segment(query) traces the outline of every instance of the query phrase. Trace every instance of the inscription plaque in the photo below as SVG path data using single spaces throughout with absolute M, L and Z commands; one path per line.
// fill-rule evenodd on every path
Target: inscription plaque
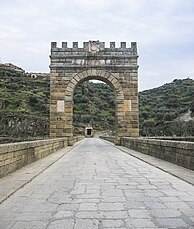
M 124 111 L 126 112 L 127 111 L 131 111 L 131 100 L 124 100 Z
M 64 112 L 64 100 L 58 100 L 57 103 L 57 112 Z

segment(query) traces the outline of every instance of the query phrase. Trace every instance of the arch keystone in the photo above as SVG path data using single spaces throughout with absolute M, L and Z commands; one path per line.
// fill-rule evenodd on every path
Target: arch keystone
M 96 69 L 92 69 L 91 72 L 91 76 L 96 76 L 97 74 L 97 73 Z

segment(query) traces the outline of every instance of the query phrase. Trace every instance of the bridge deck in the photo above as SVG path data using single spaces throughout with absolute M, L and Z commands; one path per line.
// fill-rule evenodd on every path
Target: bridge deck
M 32 228 L 41 229 L 68 228 L 80 229 L 125 228 L 194 228 L 194 186 L 154 167 L 125 153 L 119 149 L 98 139 L 84 139 L 79 145 L 71 149 L 65 156 L 59 156 L 59 159 L 13 195 L 3 202 L 0 206 L 0 229 L 5 229 L 10 228 L 15 229 Z

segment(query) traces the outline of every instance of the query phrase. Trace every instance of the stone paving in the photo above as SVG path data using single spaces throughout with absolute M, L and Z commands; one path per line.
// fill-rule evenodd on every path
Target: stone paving
M 84 140 L 56 162 L 40 174 L 0 205 L 0 229 L 62 229 L 77 229 L 132 228 L 194 228 L 194 186 L 183 181 L 125 153 L 112 145 L 98 139 L 94 138 Z

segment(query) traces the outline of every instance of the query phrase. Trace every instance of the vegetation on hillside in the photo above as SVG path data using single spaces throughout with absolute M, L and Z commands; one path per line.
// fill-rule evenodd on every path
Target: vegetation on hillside
M 146 136 L 164 136 L 162 135 L 171 136 L 175 135 L 178 136 L 194 136 L 194 120 L 191 118 L 194 114 L 194 80 L 188 78 L 181 80 L 176 79 L 171 83 L 166 84 L 160 87 L 149 90 L 144 91 L 139 93 L 140 122 L 140 127 L 141 135 Z M 183 115 L 187 113 L 184 119 Z
M 107 131 L 114 132 L 115 128 L 115 96 L 111 88 L 107 84 L 101 83 L 86 82 L 76 88 L 74 95 L 74 119 L 75 133 L 83 133 L 84 129 L 87 124 L 91 124 L 95 130 L 100 131 Z
M 19 138 L 34 137 L 41 137 L 48 136 L 49 128 L 49 96 L 50 94 L 49 81 L 45 79 L 32 79 L 24 73 L 11 71 L 7 71 L 0 69 L 0 137 L 10 136 Z M 140 117 L 140 134 L 144 136 L 194 136 L 194 80 L 190 79 L 185 79 L 181 80 L 174 80 L 173 82 L 154 89 L 144 91 L 139 93 Z M 101 83 L 86 82 L 76 88 L 74 96 L 74 118 L 75 134 L 83 133 L 84 127 L 89 123 L 98 131 L 105 131 L 114 133 L 116 120 L 115 119 L 115 97 L 113 91 L 107 84 Z
M 48 126 L 49 104 L 49 99 L 50 91 L 49 82 L 41 80 L 32 79 L 24 74 L 12 71 L 7 71 L 1 70 L 0 73 L 0 136 L 7 137 L 15 138 L 20 137 L 24 138 L 42 136 L 48 136 Z

